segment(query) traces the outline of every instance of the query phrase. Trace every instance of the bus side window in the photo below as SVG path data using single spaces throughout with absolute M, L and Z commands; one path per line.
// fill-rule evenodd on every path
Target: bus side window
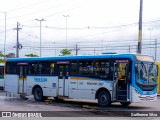
M 53 76 L 54 72 L 54 63 L 51 63 L 50 66 L 50 74 L 52 74 Z
M 42 63 L 39 63 L 38 67 L 37 65 L 38 69 L 38 74 L 43 74 L 43 72 L 42 68 L 43 70 Z M 37 68 L 36 69 L 37 71 Z
M 8 62 L 6 66 L 6 73 L 9 74 L 17 74 L 17 63 L 15 62 Z
M 96 78 L 109 79 L 109 59 L 103 59 L 105 60 L 101 59 L 103 60 L 95 60 L 95 63 L 93 69 L 93 73 L 95 74 L 93 74 Z
M 4 75 L 4 71 L 3 67 L 0 67 L 0 75 Z
M 79 74 L 82 75 L 89 76 L 93 75 L 93 60 L 82 60 L 80 61 L 79 62 Z
M 71 75 L 77 75 L 77 61 L 71 61 L 71 65 L 70 72 Z M 79 69 L 82 73 L 82 68 L 80 68 Z
M 29 74 L 33 75 L 38 74 L 38 63 L 34 63 L 36 62 L 32 63 L 29 63 Z

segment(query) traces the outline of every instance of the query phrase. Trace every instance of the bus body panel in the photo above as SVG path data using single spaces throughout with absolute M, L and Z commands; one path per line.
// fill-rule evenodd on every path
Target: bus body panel
M 74 80 L 71 78 L 69 82 L 69 90 L 77 90 L 78 88 L 78 80 L 74 79 L 76 80 Z M 82 84 L 83 84 L 83 83 L 82 82 Z
M 94 100 L 95 99 L 95 95 L 96 91 L 94 90 L 88 90 L 82 89 L 80 90 L 69 90 L 69 98 L 83 99 L 89 99 Z
M 47 96 L 56 97 L 58 93 L 58 77 L 54 76 L 48 76 L 50 77 L 45 76 L 44 78 L 48 79 L 47 80 L 47 82 L 45 82 L 45 88 L 43 88 L 44 92 L 43 90 L 44 93 L 44 96 Z
M 73 98 L 86 99 L 95 99 L 95 95 L 98 89 L 102 88 L 106 88 L 110 93 L 111 95 L 113 94 L 109 91 L 112 91 L 112 81 L 93 79 L 85 77 L 85 78 L 72 77 L 70 81 L 69 87 L 70 85 L 69 94 L 69 98 Z M 76 80 L 71 80 L 73 79 L 78 79 Z
M 0 79 L 0 88 L 4 88 L 4 77 L 3 77 L 1 78 Z
M 15 94 L 18 94 L 18 82 L 19 76 L 17 75 L 5 75 L 5 91 Z
M 132 97 L 131 102 L 141 102 L 152 101 L 156 101 L 157 99 L 157 93 L 147 94 L 140 94 L 138 90 L 136 88 L 132 87 L 131 86 L 132 95 L 131 93 Z

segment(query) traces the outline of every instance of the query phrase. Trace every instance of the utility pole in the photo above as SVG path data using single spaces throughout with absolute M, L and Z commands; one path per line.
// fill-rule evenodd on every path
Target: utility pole
M 155 62 L 156 60 L 157 56 L 156 58 L 157 54 L 157 39 L 155 39 Z
M 95 47 L 94 49 L 94 56 L 95 54 Z
M 143 7 L 142 3 L 143 5 L 143 0 L 140 0 L 140 5 L 139 18 L 139 27 L 138 40 L 138 46 L 137 53 L 141 54 L 142 44 L 142 5 Z
M 128 46 L 129 50 L 129 54 L 130 52 L 130 46 Z
M 151 55 L 151 30 L 152 32 L 153 28 L 148 28 L 149 31 L 150 29 L 150 57 Z
M 20 45 L 19 42 L 19 30 L 23 28 L 19 28 L 19 24 L 20 25 L 18 21 L 17 23 L 17 28 L 14 29 L 17 31 L 17 35 L 16 48 L 16 58 L 19 58 L 19 49 L 23 48 L 22 47 L 21 43 Z
M 78 55 L 78 50 L 81 50 L 78 48 L 78 44 L 76 44 L 76 48 L 73 50 L 76 50 L 76 55 Z
M 66 50 L 67 48 L 67 18 L 70 16 L 68 15 L 63 15 L 66 19 Z
M 6 52 L 5 54 L 6 41 L 6 21 L 7 13 L 5 11 L 5 35 L 4 48 L 4 58 L 5 60 L 5 56 Z
M 41 22 L 46 20 L 43 19 L 34 19 L 40 22 L 40 58 L 41 56 Z
M 4 60 L 5 58 L 5 53 L 6 41 L 6 22 L 7 12 L 1 12 L 0 10 L 0 13 L 4 13 L 5 15 L 5 33 L 4 46 Z

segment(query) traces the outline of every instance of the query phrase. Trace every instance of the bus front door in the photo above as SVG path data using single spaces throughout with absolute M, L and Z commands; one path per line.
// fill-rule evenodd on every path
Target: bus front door
M 129 83 L 130 79 L 129 62 L 126 62 L 126 63 L 121 60 L 119 63 L 114 63 L 114 72 L 112 73 L 114 73 L 113 77 L 114 75 L 113 86 L 113 101 L 128 102 L 129 100 L 129 95 L 130 97 L 129 90 Z M 121 62 L 123 63 L 120 63 Z
M 112 90 L 113 88 L 112 93 L 112 97 L 113 101 L 116 101 L 118 96 L 117 97 L 118 93 L 118 67 L 117 69 L 118 64 L 116 63 L 114 63 L 113 76 L 113 86 Z
M 19 75 L 18 86 L 18 93 L 21 94 L 26 94 L 27 91 L 26 90 L 27 83 L 26 82 L 27 66 L 25 65 L 19 65 L 18 68 Z
M 58 95 L 61 96 L 68 96 L 69 94 L 69 88 L 68 90 L 69 86 L 69 81 L 68 77 L 70 76 L 68 76 L 69 74 L 68 70 L 69 72 L 68 67 L 70 66 L 66 65 L 62 64 L 63 65 L 58 65 Z

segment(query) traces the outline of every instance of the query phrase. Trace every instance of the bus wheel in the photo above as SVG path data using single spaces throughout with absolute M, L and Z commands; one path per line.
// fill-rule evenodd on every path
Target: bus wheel
M 33 91 L 34 97 L 35 100 L 38 101 L 42 101 L 43 99 L 43 92 L 41 88 L 39 87 L 35 87 Z
M 127 106 L 131 104 L 131 102 L 120 102 L 122 106 Z
M 106 107 L 110 106 L 111 102 L 111 98 L 109 93 L 105 91 L 101 91 L 98 95 L 98 103 L 100 107 Z

